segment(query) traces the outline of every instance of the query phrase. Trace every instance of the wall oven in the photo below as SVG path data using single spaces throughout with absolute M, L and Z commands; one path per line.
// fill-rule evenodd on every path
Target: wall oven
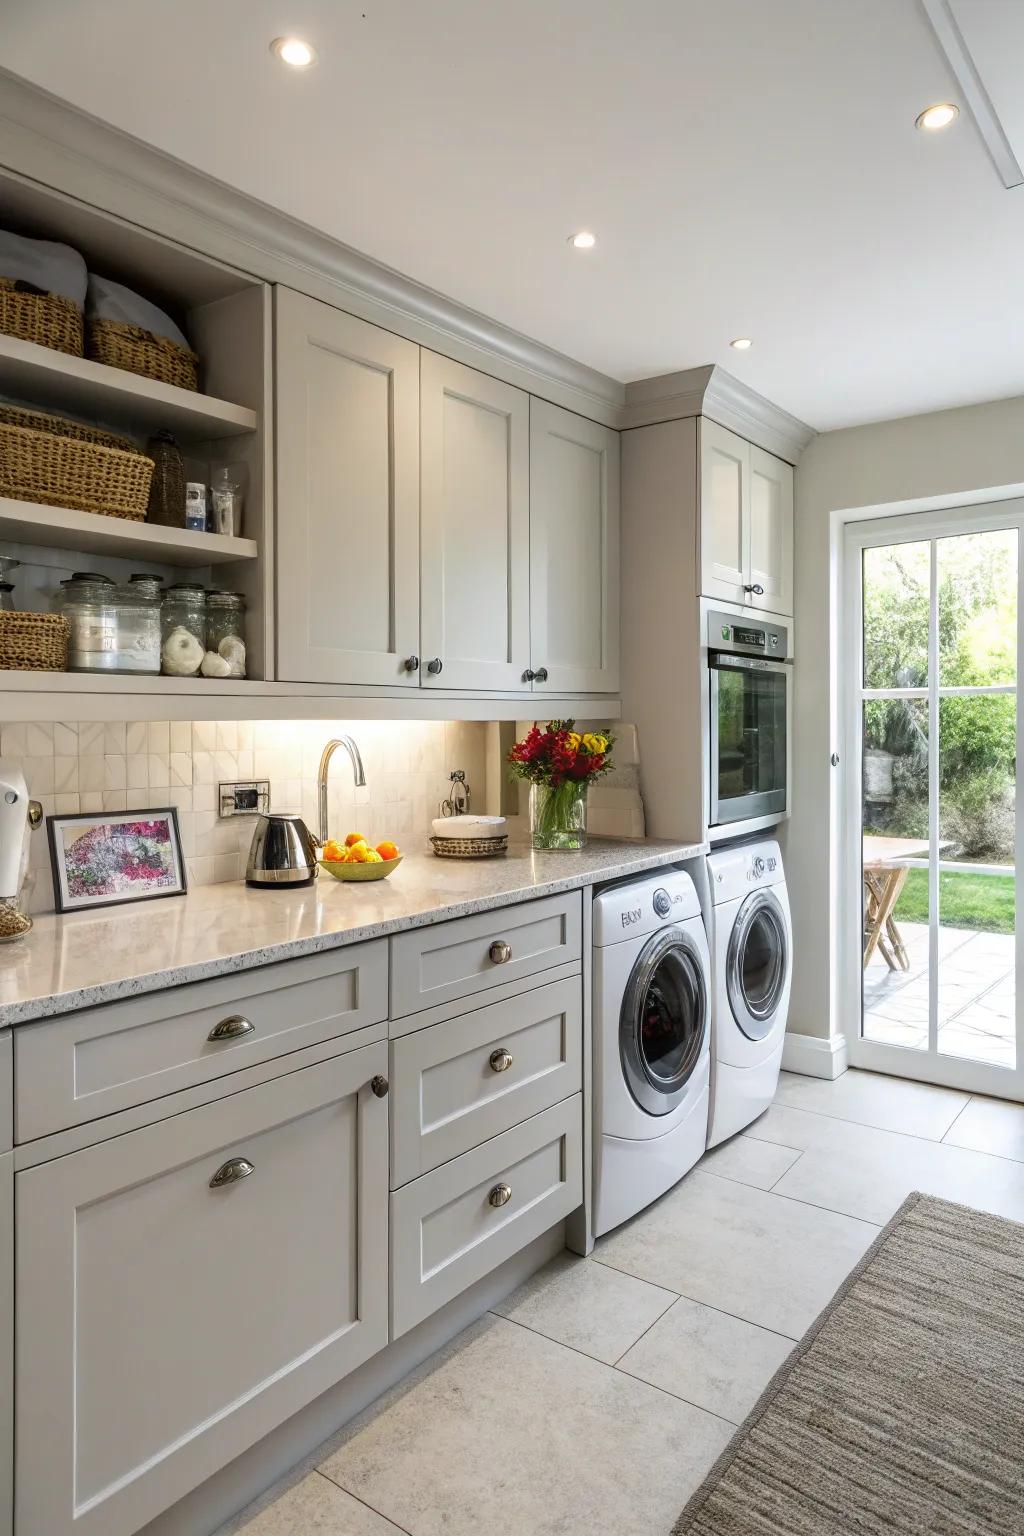
M 792 667 L 788 629 L 783 625 L 714 610 L 707 611 L 705 636 L 709 677 L 709 828 L 742 829 L 735 825 L 769 817 L 782 818 L 787 812 Z

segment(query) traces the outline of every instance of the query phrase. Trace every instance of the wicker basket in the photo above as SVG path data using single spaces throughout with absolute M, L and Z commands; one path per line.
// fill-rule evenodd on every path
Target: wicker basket
M 0 669 L 59 671 L 67 669 L 69 628 L 68 620 L 62 615 L 17 611 L 0 611 Z
M 490 857 L 503 854 L 507 851 L 508 840 L 507 836 L 484 838 L 451 838 L 434 836 L 430 838 L 435 854 L 440 857 L 472 859 Z
M 87 355 L 93 360 L 159 381 L 193 391 L 198 391 L 198 356 L 193 352 L 166 338 L 127 323 L 91 317 L 87 326 Z
M 27 291 L 18 288 L 12 279 L 0 277 L 0 332 L 68 354 L 81 356 L 83 352 L 83 315 L 73 300 L 60 295 Z
M 145 517 L 154 463 L 126 440 L 101 430 L 44 413 L 0 405 L 0 496 L 140 521 Z

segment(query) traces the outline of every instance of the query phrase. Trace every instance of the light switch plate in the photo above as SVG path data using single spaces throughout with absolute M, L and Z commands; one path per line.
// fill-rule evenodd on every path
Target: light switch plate
M 218 815 L 222 819 L 243 815 L 253 815 L 268 812 L 270 807 L 270 784 L 268 780 L 254 780 L 234 783 L 221 781 L 218 786 Z

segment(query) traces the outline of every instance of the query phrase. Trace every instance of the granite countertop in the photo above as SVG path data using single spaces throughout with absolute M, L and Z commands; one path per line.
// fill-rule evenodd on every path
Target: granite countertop
M 524 844 L 512 845 L 504 857 L 478 861 L 446 860 L 427 854 L 409 854 L 389 879 L 372 883 L 340 883 L 324 875 L 310 887 L 290 890 L 250 890 L 241 881 L 202 887 L 182 897 L 133 903 L 61 916 L 41 915 L 24 941 L 0 947 L 0 1028 L 320 951 L 530 899 L 593 885 L 684 860 L 706 851 L 706 845 L 592 838 L 580 853 L 537 853 Z

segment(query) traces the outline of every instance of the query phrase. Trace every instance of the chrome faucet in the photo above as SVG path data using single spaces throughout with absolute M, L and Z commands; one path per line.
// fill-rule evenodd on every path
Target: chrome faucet
M 346 734 L 328 741 L 323 750 L 318 771 L 319 831 L 319 841 L 322 846 L 328 840 L 328 803 L 327 788 L 329 764 L 336 749 L 342 746 L 347 752 L 352 764 L 355 786 L 360 787 L 365 786 L 366 780 L 362 759 L 356 742 L 350 735 Z

